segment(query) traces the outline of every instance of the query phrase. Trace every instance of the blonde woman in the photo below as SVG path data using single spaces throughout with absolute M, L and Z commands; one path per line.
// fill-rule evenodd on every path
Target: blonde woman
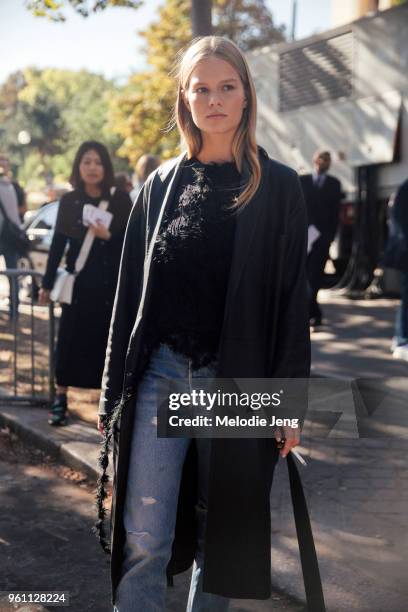
M 133 209 L 127 231 L 105 365 L 103 390 L 100 405 L 99 430 L 105 434 L 99 497 L 99 536 L 106 549 L 103 503 L 109 441 L 114 440 L 115 483 L 111 522 L 112 584 L 115 611 L 164 611 L 166 580 L 194 565 L 187 607 L 188 612 L 228 610 L 229 598 L 268 598 L 270 594 L 270 516 L 269 497 L 274 467 L 280 454 L 274 439 L 170 439 L 157 437 L 157 382 L 164 379 L 192 380 L 196 377 L 308 377 L 310 356 L 306 274 L 306 213 L 296 172 L 268 157 L 255 141 L 256 100 L 254 87 L 245 58 L 235 44 L 219 37 L 205 37 L 194 41 L 180 59 L 175 117 L 187 150 L 178 158 L 162 165 L 146 182 Z M 296 435 L 288 439 L 280 452 L 283 457 L 300 441 Z

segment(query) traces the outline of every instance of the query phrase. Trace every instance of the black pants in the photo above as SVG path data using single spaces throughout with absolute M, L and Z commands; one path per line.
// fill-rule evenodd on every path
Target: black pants
M 317 301 L 318 290 L 323 286 L 324 268 L 329 255 L 330 242 L 322 236 L 315 241 L 307 259 L 307 273 L 309 285 L 309 318 L 322 318 L 322 312 Z

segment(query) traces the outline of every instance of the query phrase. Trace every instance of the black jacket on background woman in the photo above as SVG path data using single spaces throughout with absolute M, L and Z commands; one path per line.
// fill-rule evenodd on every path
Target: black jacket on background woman
M 95 238 L 84 268 L 78 275 L 75 281 L 72 304 L 62 306 L 56 353 L 56 380 L 58 385 L 88 388 L 100 388 L 109 327 L 113 304 L 126 225 L 131 209 L 131 201 L 127 193 L 116 190 L 110 201 L 108 209 L 113 215 L 110 230 L 112 235 L 109 241 Z M 87 231 L 82 222 L 82 213 L 85 202 L 97 206 L 103 198 L 92 198 L 80 190 L 75 190 L 64 195 L 60 202 L 55 231 L 50 249 L 46 272 L 43 281 L 43 289 L 52 290 L 57 270 L 67 246 L 65 258 L 67 271 L 73 272 L 80 248 Z
M 307 236 L 306 208 L 298 178 L 293 170 L 271 159 L 260 149 L 262 180 L 257 193 L 237 216 L 234 247 L 218 356 L 217 377 L 271 378 L 308 377 L 310 368 L 310 348 L 308 302 L 305 268 Z M 108 344 L 100 409 L 100 415 L 112 415 L 122 397 L 120 425 L 114 429 L 114 492 L 111 520 L 111 567 L 113 603 L 120 576 L 125 535 L 123 516 L 129 457 L 138 385 L 142 374 L 144 337 L 154 268 L 151 262 L 151 251 L 164 211 L 174 198 L 185 155 L 163 165 L 148 179 L 133 208 L 127 231 Z M 274 467 L 279 456 L 273 439 L 212 439 L 208 514 L 205 545 L 204 591 L 234 598 L 268 598 L 271 592 L 270 513 L 269 497 Z M 179 500 L 175 540 L 167 574 L 172 575 L 188 569 L 193 561 L 195 549 L 195 519 L 196 463 L 195 446 L 191 445 L 185 462 Z

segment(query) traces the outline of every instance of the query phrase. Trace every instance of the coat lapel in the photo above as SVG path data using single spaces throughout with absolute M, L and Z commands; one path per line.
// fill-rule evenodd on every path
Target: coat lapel
M 226 306 L 228 307 L 235 295 L 249 254 L 257 225 L 259 217 L 260 205 L 260 196 L 262 189 L 263 180 L 261 177 L 261 183 L 256 194 L 250 202 L 237 214 L 235 235 L 231 268 L 227 291 Z M 262 169 L 262 176 L 265 170 Z M 262 157 L 260 161 L 262 165 Z
M 185 156 L 184 153 L 174 160 L 171 160 L 162 168 L 153 181 L 152 190 L 147 209 L 146 230 L 145 254 L 143 270 L 143 280 L 141 297 L 136 318 L 131 335 L 134 336 L 142 318 L 151 266 L 154 247 L 166 206 L 171 202 L 174 196 L 182 169 L 182 162 Z M 163 195 L 163 184 L 169 175 L 171 178 Z M 153 208 L 156 203 L 160 207 L 157 212 Z M 172 176 L 170 173 L 173 168 Z M 158 185 L 156 193 L 156 184 Z

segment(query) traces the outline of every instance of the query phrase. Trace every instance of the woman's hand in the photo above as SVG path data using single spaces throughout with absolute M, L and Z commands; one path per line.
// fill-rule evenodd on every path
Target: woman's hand
M 46 289 L 41 288 L 39 292 L 39 304 L 43 306 L 45 306 L 49 304 L 50 302 L 50 291 Z
M 275 438 L 278 443 L 284 439 L 285 441 L 283 446 L 280 450 L 280 454 L 282 458 L 285 458 L 292 448 L 298 445 L 300 441 L 300 434 L 299 429 L 290 427 L 280 427 L 275 433 Z
M 109 240 L 111 237 L 111 232 L 99 221 L 95 224 L 91 224 L 90 227 L 96 237 L 101 239 L 104 240 Z

